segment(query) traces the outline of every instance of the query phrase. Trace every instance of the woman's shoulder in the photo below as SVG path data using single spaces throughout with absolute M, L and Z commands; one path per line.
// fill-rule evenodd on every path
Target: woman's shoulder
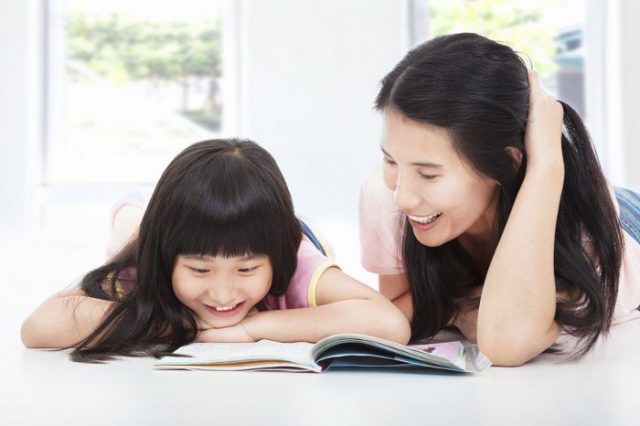
M 361 187 L 360 196 L 360 207 L 366 207 L 368 212 L 378 212 L 382 213 L 397 212 L 393 197 L 393 192 L 385 185 L 381 168 L 377 169 L 367 177 Z
M 403 232 L 403 215 L 394 202 L 394 193 L 385 185 L 381 170 L 377 170 L 368 177 L 361 188 L 359 207 L 359 220 L 361 251 L 361 263 L 366 270 L 381 275 L 393 275 L 403 272 L 401 256 L 401 243 Z
M 618 295 L 614 312 L 613 323 L 620 323 L 640 316 L 638 309 L 640 305 L 640 244 L 637 239 L 638 231 L 640 227 L 640 196 L 635 192 L 627 189 L 610 187 L 613 203 L 617 213 L 620 217 L 623 230 L 624 246 L 618 285 Z

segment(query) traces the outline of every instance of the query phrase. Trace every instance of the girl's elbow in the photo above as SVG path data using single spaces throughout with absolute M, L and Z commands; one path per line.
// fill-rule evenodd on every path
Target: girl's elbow
M 398 310 L 394 307 L 393 315 L 389 317 L 385 324 L 386 328 L 384 332 L 386 339 L 405 345 L 410 341 L 411 335 L 411 330 L 410 325 L 406 317 Z
M 29 316 L 22 324 L 21 328 L 20 333 L 21 340 L 24 346 L 28 348 L 37 348 L 43 346 L 41 340 L 38 335 L 37 330 L 38 329 L 33 318 Z

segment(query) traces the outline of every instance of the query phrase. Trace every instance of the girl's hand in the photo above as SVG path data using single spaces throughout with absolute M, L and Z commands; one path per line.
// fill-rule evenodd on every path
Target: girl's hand
M 528 168 L 537 168 L 543 166 L 548 166 L 564 169 L 561 147 L 561 140 L 563 120 L 563 109 L 561 104 L 552 96 L 547 93 L 540 87 L 538 75 L 535 71 L 529 71 L 530 94 L 529 99 L 530 104 L 524 143 L 528 159 Z
M 234 326 L 219 328 L 210 328 L 202 330 L 198 332 L 194 341 L 202 343 L 250 343 L 256 341 L 246 330 L 242 323 L 242 322 Z
M 255 342 L 256 340 L 247 330 L 247 326 L 250 320 L 249 319 L 259 313 L 258 309 L 253 308 L 241 322 L 234 326 L 219 328 L 213 328 L 211 327 L 199 318 L 196 319 L 198 326 L 198 332 L 194 341 L 201 343 L 246 343 Z

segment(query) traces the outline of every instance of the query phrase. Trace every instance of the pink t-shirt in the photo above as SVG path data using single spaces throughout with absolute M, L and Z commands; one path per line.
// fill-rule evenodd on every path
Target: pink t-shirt
M 403 274 L 405 270 L 402 259 L 402 237 L 403 229 L 402 224 L 403 216 L 394 203 L 393 194 L 384 184 L 381 172 L 378 171 L 370 176 L 361 188 L 359 212 L 360 220 L 361 262 L 366 270 L 379 275 L 392 275 Z M 623 231 L 625 247 L 620 274 L 618 295 L 613 317 L 613 323 L 618 323 L 640 317 L 640 313 L 637 309 L 640 304 L 640 245 L 627 233 Z M 618 207 L 614 196 L 614 204 Z
M 329 268 L 338 266 L 331 259 L 323 255 L 305 235 L 304 235 L 297 253 L 297 267 L 286 292 L 281 296 L 277 296 L 268 295 L 264 298 L 266 307 L 270 310 L 277 310 L 303 308 L 317 306 L 316 295 L 316 290 L 319 279 L 323 272 Z M 116 284 L 116 290 L 119 296 L 123 296 L 126 293 L 130 292 L 135 284 L 136 276 L 136 269 L 131 267 L 119 272 Z
M 266 306 L 270 310 L 279 310 L 312 307 L 317 306 L 316 293 L 317 285 L 321 276 L 328 268 L 338 266 L 330 258 L 326 257 L 304 236 L 297 254 L 297 267 L 286 293 L 279 297 L 268 295 L 265 299 Z

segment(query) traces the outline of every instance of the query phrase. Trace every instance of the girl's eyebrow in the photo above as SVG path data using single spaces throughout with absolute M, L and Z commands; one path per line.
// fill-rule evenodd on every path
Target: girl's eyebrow
M 247 254 L 245 255 L 240 257 L 239 260 L 242 261 L 254 260 L 259 257 L 261 257 L 261 256 L 253 254 Z
M 191 260 L 213 261 L 215 260 L 215 256 L 196 254 L 186 254 L 181 256 L 186 259 Z M 238 257 L 238 260 L 243 261 L 255 260 L 256 258 L 261 257 L 260 255 L 250 254 L 246 254 L 246 255 Z
M 183 258 L 191 260 L 212 260 L 215 258 L 214 257 L 206 255 L 194 254 L 186 254 L 181 256 L 183 257 Z
M 413 166 L 423 167 L 427 167 L 432 168 L 441 169 L 443 166 L 439 164 L 430 162 L 413 162 L 409 164 Z M 380 147 L 384 155 L 388 157 L 393 158 L 390 154 L 385 151 L 384 148 Z

